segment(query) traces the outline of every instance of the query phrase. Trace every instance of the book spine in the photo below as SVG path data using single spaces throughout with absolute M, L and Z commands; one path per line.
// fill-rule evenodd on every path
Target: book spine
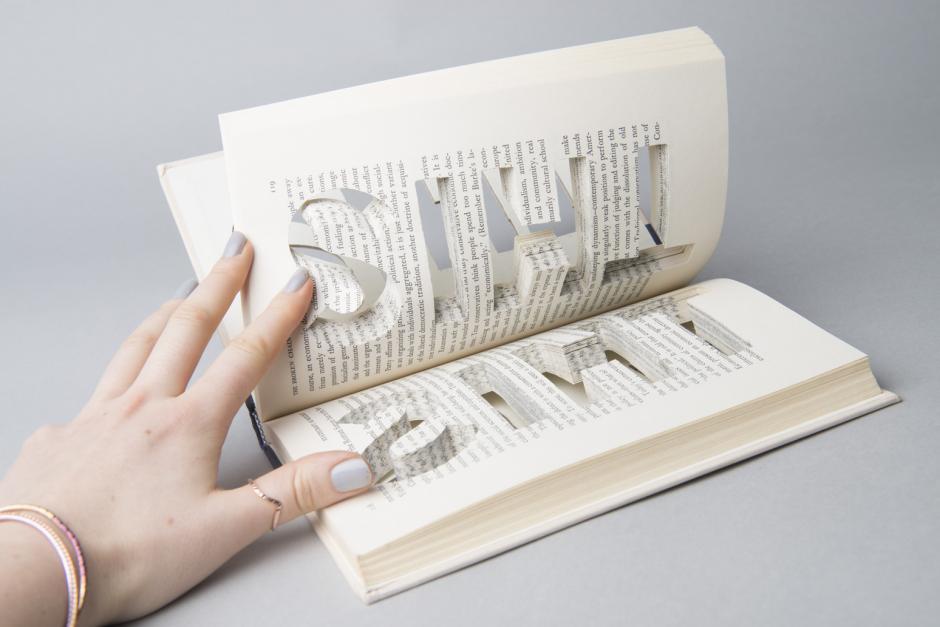
M 272 468 L 276 468 L 282 465 L 282 463 L 268 441 L 266 436 L 252 396 L 248 396 L 245 403 L 250 417 L 252 427 L 257 438 L 260 447 L 272 466 Z

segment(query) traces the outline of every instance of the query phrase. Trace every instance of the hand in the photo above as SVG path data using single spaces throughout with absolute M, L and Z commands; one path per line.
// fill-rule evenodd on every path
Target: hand
M 270 528 L 275 508 L 246 486 L 227 491 L 216 487 L 221 446 L 233 417 L 307 310 L 313 287 L 303 270 L 297 272 L 264 312 L 231 343 L 200 379 L 186 389 L 200 356 L 249 272 L 253 246 L 235 231 L 217 265 L 198 287 L 180 288 L 183 292 L 156 311 L 124 342 L 105 371 L 90 401 L 73 421 L 63 425 L 43 427 L 27 440 L 22 452 L 0 484 L 0 506 L 26 502 L 50 509 L 69 525 L 83 545 L 88 571 L 88 595 L 80 623 L 89 624 L 131 619 L 153 611 L 185 592 Z M 64 578 L 53 553 L 39 534 L 14 522 L 0 524 L 0 624 L 62 624 L 66 602 Z M 362 458 L 347 451 L 310 455 L 255 479 L 260 490 L 283 503 L 282 522 L 366 490 L 373 478 Z

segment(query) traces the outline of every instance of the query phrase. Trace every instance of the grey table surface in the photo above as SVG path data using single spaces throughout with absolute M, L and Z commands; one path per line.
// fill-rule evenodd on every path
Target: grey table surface
M 919 624 L 940 622 L 940 542 L 938 333 L 940 238 L 940 80 L 940 7 L 934 2 L 886 3 L 570 2 L 357 3 L 111 2 L 50 4 L 6 1 L 0 4 L 0 296 L 1 470 L 9 466 L 25 436 L 42 423 L 69 419 L 83 403 L 111 352 L 125 334 L 191 272 L 155 175 L 154 164 L 220 149 L 216 113 L 431 69 L 694 24 L 706 29 L 727 55 L 732 157 L 726 223 L 719 249 L 699 278 L 730 277 L 752 284 L 869 354 L 881 383 L 906 399 L 898 405 L 576 526 L 367 608 L 352 595 L 325 550 L 301 521 L 287 525 L 239 555 L 196 589 L 141 624 L 245 624 L 456 625 L 497 624 Z M 242 411 L 225 445 L 221 482 L 233 486 L 267 468 Z M 206 358 L 220 351 L 214 339 Z

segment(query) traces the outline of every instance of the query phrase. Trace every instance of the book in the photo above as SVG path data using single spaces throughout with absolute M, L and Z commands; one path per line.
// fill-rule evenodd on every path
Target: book
M 219 331 L 225 343 L 258 314 L 297 266 L 306 269 L 317 285 L 309 311 L 247 403 L 261 444 L 274 464 L 319 451 L 340 449 L 361 452 L 378 479 L 373 490 L 308 516 L 354 591 L 369 603 L 629 502 L 893 403 L 898 396 L 879 387 L 865 355 L 762 293 L 728 278 L 690 284 L 717 246 L 726 204 L 728 136 L 724 57 L 704 31 L 688 28 L 435 71 L 221 115 L 222 152 L 158 166 L 159 176 L 197 276 L 206 274 L 233 226 L 250 237 L 256 256 L 240 305 L 233 305 Z

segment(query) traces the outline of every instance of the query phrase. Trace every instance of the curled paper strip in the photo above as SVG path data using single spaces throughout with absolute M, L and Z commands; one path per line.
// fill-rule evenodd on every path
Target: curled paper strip
M 330 277 L 333 289 L 328 289 L 327 293 L 331 295 L 358 300 L 358 306 L 351 310 L 348 305 L 344 311 L 334 307 L 332 302 L 311 313 L 311 322 L 314 317 L 337 322 L 344 322 L 352 320 L 373 308 L 379 300 L 385 290 L 387 275 L 381 269 L 351 257 L 334 254 L 321 248 L 309 226 L 304 220 L 302 211 L 299 211 L 289 225 L 288 243 L 295 256 L 311 255 L 316 259 L 309 262 L 317 265 L 321 272 Z
M 345 398 L 341 404 L 348 409 L 338 422 L 362 427 L 367 444 L 359 450 L 381 480 L 393 481 L 418 477 L 455 461 L 456 467 L 512 447 L 516 440 L 539 437 L 546 430 L 562 430 L 616 411 L 698 386 L 709 379 L 725 376 L 760 359 L 755 353 L 742 352 L 726 354 L 680 323 L 688 319 L 667 299 L 660 299 L 652 310 L 636 307 L 628 313 L 611 313 L 467 357 Z
M 473 440 L 477 431 L 472 425 L 447 424 L 441 425 L 423 421 L 418 427 L 408 432 L 393 443 L 388 450 L 396 477 L 401 478 L 416 476 L 440 466 L 454 457 L 468 444 Z
M 393 470 L 396 478 L 405 478 L 419 475 L 445 463 L 459 453 L 476 436 L 476 429 L 471 425 L 422 423 L 413 429 L 407 412 L 402 406 L 393 405 L 375 414 L 375 418 L 363 424 L 365 431 L 373 440 L 362 452 L 362 456 L 370 466 L 375 476 L 380 478 Z

